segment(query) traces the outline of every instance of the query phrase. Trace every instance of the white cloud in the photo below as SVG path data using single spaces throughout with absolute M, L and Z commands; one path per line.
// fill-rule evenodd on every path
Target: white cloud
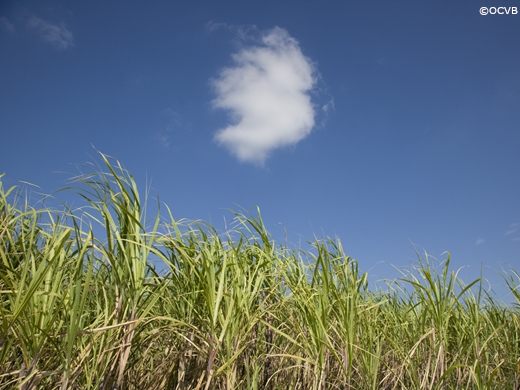
M 162 113 L 164 120 L 164 124 L 162 129 L 156 132 L 154 137 L 164 148 L 168 148 L 171 144 L 172 139 L 177 141 L 179 137 L 183 132 L 189 131 L 191 125 L 190 121 L 183 117 L 176 111 L 168 107 Z
M 33 16 L 28 23 L 29 27 L 37 30 L 43 38 L 46 41 L 52 45 L 57 49 L 66 49 L 74 45 L 74 41 L 73 34 L 62 24 L 59 26 L 49 23 L 42 19 Z
M 509 235 L 516 233 L 518 229 L 519 223 L 513 223 L 511 224 L 510 225 L 510 229 L 504 233 L 506 236 Z
M 163 146 L 161 147 L 168 148 L 170 145 L 170 136 L 168 135 L 166 135 L 160 132 L 157 132 L 154 138 Z
M 313 128 L 315 112 L 309 94 L 317 81 L 315 69 L 309 59 L 303 55 L 297 41 L 289 35 L 287 31 L 278 27 L 263 33 L 261 45 L 247 47 L 232 55 L 236 66 L 222 70 L 213 85 L 217 95 L 213 102 L 214 107 L 229 110 L 234 123 L 216 133 L 215 140 L 229 149 L 239 160 L 262 165 L 270 152 L 277 148 L 296 144 L 307 136 Z
M 331 110 L 335 111 L 335 103 L 333 97 L 331 100 L 322 107 L 322 109 L 326 114 Z
M 14 24 L 13 24 L 9 21 L 7 17 L 2 16 L 1 18 L 0 16 L 0 27 L 10 32 L 14 32 L 15 30 Z
M 482 238 L 480 237 L 476 240 L 475 245 L 480 245 L 486 241 Z
M 206 28 L 209 32 L 213 32 L 218 30 L 221 29 L 228 29 L 232 28 L 226 23 L 220 23 L 212 21 L 210 21 L 206 23 Z

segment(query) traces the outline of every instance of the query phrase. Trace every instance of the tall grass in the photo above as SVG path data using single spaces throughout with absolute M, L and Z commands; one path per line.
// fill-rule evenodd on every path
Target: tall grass
M 133 177 L 115 160 L 101 154 L 105 170 L 96 169 L 75 177 L 76 185 L 66 190 L 78 192 L 85 202 L 83 208 L 56 210 L 31 206 L 18 188 L 4 189 L 0 180 L 0 389 L 316 389 L 518 389 L 520 385 L 520 274 L 514 270 L 504 277 L 517 303 L 505 307 L 482 289 L 480 278 L 465 285 L 450 268 L 450 257 L 436 267 L 427 256 L 419 257 L 415 268 L 383 290 L 368 287 L 367 275 L 360 270 L 358 262 L 345 254 L 339 240 L 316 240 L 308 252 L 275 244 L 259 216 L 237 213 L 232 230 L 221 234 L 207 224 L 174 219 L 166 205 L 150 220 Z M 156 267 L 157 261 L 163 262 L 162 273 Z

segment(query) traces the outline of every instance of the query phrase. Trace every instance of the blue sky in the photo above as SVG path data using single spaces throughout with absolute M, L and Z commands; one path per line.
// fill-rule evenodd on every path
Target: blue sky
M 68 1 L 3 1 L 0 5 L 0 172 L 5 172 L 4 185 L 9 186 L 24 181 L 35 183 L 47 194 L 64 186 L 68 175 L 56 172 L 75 172 L 74 165 L 96 160 L 94 148 L 117 158 L 132 172 L 143 189 L 151 178 L 152 192 L 170 206 L 175 217 L 210 221 L 220 230 L 232 217 L 228 209 L 260 207 L 267 227 L 277 240 L 298 245 L 315 236 L 339 237 L 347 254 L 359 260 L 361 268 L 376 278 L 396 276 L 387 263 L 405 267 L 416 260 L 412 243 L 441 260 L 449 250 L 454 268 L 467 266 L 461 273 L 467 281 L 479 275 L 481 266 L 501 298 L 505 290 L 495 271 L 512 266 L 520 270 L 520 14 L 480 15 L 480 6 L 513 7 L 516 2 L 446 1 Z

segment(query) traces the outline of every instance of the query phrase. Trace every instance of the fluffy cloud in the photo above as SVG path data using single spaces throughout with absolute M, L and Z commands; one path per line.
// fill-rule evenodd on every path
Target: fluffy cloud
M 57 49 L 66 49 L 74 45 L 74 39 L 72 34 L 63 24 L 59 26 L 49 23 L 42 19 L 33 16 L 29 21 L 28 25 L 39 32 L 45 41 L 46 41 L 52 45 Z
M 229 110 L 233 123 L 216 133 L 215 140 L 229 149 L 239 160 L 262 165 L 270 152 L 277 148 L 296 144 L 307 136 L 313 128 L 315 112 L 309 94 L 316 82 L 315 70 L 310 60 L 303 55 L 297 41 L 288 34 L 286 30 L 277 27 L 263 34 L 260 45 L 247 47 L 232 55 L 236 66 L 223 69 L 216 80 L 212 81 L 217 96 L 213 102 L 214 107 Z

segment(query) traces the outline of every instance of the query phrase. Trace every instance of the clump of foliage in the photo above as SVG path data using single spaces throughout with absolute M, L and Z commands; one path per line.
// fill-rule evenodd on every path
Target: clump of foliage
M 149 221 L 134 178 L 116 161 L 102 154 L 106 172 L 99 170 L 77 176 L 77 191 L 87 204 L 82 209 L 59 211 L 31 206 L 16 187 L 5 190 L 0 183 L 0 389 L 327 389 L 518 389 L 520 368 L 520 275 L 513 270 L 505 278 L 518 303 L 504 307 L 480 288 L 480 279 L 465 285 L 450 268 L 449 255 L 441 266 L 434 267 L 428 257 L 419 260 L 413 271 L 390 283 L 386 291 L 368 289 L 367 275 L 359 270 L 357 261 L 346 255 L 338 240 L 316 240 L 311 251 L 295 250 L 275 243 L 264 227 L 260 214 L 256 217 L 236 213 L 234 230 L 221 234 L 207 224 L 174 219 L 166 206 L 167 220 L 158 213 Z M 163 263 L 168 271 L 159 273 L 156 263 Z

